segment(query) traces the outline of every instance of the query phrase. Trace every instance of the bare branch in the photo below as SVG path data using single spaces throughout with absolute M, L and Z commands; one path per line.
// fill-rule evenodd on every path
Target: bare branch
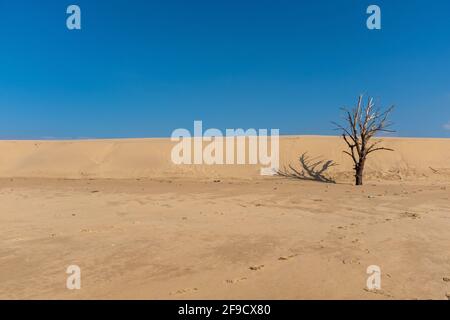
M 375 148 L 370 150 L 370 151 L 367 152 L 367 154 L 377 151 L 382 150 L 390 151 L 394 151 L 393 149 L 382 147 L 378 147 L 380 148 Z

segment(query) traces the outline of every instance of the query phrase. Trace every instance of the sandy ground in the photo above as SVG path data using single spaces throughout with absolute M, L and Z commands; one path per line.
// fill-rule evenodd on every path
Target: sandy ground
M 218 179 L 83 179 L 79 180 L 32 178 L 0 178 L 0 298 L 53 299 L 129 298 L 146 299 L 350 299 L 445 299 L 450 290 L 450 221 L 449 181 L 376 181 L 359 188 L 346 183 L 333 184 L 273 177 L 248 180 L 226 178 Z M 370 265 L 381 266 L 382 290 L 371 292 L 366 290 L 366 268 Z M 82 269 L 81 290 L 66 290 L 66 267 L 76 264 Z

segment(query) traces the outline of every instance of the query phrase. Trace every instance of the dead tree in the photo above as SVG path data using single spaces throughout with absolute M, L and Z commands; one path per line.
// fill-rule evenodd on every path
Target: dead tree
M 368 155 L 373 152 L 383 150 L 394 151 L 391 149 L 379 146 L 381 140 L 371 143 L 371 138 L 379 132 L 395 132 L 389 129 L 392 123 L 387 120 L 393 109 L 393 106 L 384 111 L 376 108 L 373 102 L 373 98 L 369 98 L 366 106 L 363 106 L 363 95 L 359 96 L 357 106 L 351 110 L 346 109 L 342 109 L 345 113 L 345 119 L 346 125 L 342 125 L 335 123 L 336 129 L 342 131 L 342 136 L 350 151 L 344 151 L 344 153 L 350 156 L 353 160 L 355 173 L 355 185 L 363 185 L 363 174 L 366 161 Z

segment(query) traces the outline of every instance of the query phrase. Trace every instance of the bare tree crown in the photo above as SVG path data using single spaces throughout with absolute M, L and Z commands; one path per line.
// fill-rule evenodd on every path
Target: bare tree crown
M 388 118 L 394 107 L 393 106 L 384 111 L 374 106 L 373 98 L 368 98 L 367 104 L 363 106 L 363 95 L 359 96 L 357 106 L 351 110 L 343 108 L 345 115 L 345 119 L 346 125 L 341 125 L 337 123 L 333 122 L 337 129 L 342 132 L 342 136 L 350 151 L 344 151 L 344 153 L 350 156 L 354 162 L 357 180 L 357 184 L 362 184 L 362 176 L 364 165 L 367 155 L 376 151 L 383 150 L 394 151 L 391 149 L 379 146 L 382 141 L 371 142 L 371 138 L 376 134 L 380 132 L 395 132 L 389 129 L 392 124 Z

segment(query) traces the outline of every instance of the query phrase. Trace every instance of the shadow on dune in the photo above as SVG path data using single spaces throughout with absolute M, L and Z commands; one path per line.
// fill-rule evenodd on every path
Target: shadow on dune
M 307 155 L 307 151 L 300 156 L 299 160 L 301 167 L 300 169 L 296 169 L 291 165 L 287 168 L 278 171 L 278 175 L 285 177 L 303 180 L 316 181 L 326 183 L 336 183 L 334 179 L 330 177 L 325 176 L 325 172 L 330 168 L 337 165 L 333 160 L 320 160 L 320 157 L 310 158 Z

